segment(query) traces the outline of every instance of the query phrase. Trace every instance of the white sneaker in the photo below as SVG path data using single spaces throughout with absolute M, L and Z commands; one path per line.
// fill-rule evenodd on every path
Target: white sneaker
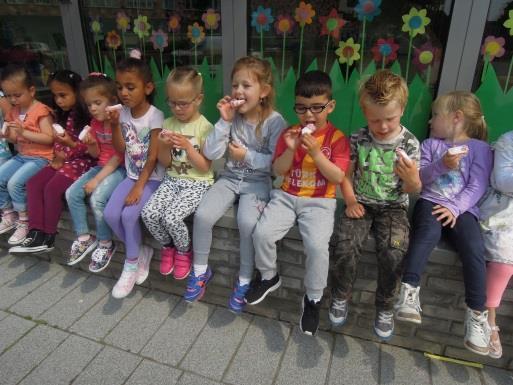
M 396 311 L 396 320 L 411 322 L 417 324 L 421 324 L 421 316 L 420 312 L 422 311 L 420 304 L 419 297 L 420 286 L 414 287 L 407 283 L 401 283 L 400 294 L 399 300 L 394 307 Z
M 115 285 L 112 291 L 112 297 L 119 299 L 128 296 L 131 292 L 135 284 L 137 274 L 137 270 L 127 270 L 124 268 L 121 275 L 119 279 Z
M 467 308 L 465 320 L 465 327 L 464 346 L 469 350 L 480 355 L 489 355 L 489 344 L 491 329 L 488 323 L 488 311 L 484 311 L 480 312 Z
M 28 226 L 28 222 L 19 220 L 17 221 L 16 222 L 16 229 L 15 231 L 8 240 L 9 245 L 18 245 L 22 243 L 26 238 L 26 237 L 29 232 Z
M 16 227 L 16 217 L 17 219 L 16 213 L 13 212 L 2 216 L 2 218 L 0 224 L 0 234 L 2 234 L 6 233 L 10 231 Z
M 138 260 L 138 266 L 137 275 L 135 283 L 138 285 L 142 284 L 147 278 L 149 274 L 150 263 L 153 255 L 154 249 L 149 246 L 145 245 L 141 245 L 140 250 L 140 254 Z

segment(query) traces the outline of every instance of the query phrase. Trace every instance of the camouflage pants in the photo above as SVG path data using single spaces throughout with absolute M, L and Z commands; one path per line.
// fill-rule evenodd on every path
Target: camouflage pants
M 401 273 L 402 261 L 408 247 L 409 237 L 409 224 L 406 209 L 400 208 L 373 208 L 365 205 L 365 216 L 357 219 L 349 218 L 343 213 L 335 228 L 330 244 L 330 275 L 333 297 L 349 299 L 351 295 L 353 284 L 356 278 L 358 262 L 362 252 L 362 248 L 367 239 L 371 230 L 376 240 L 376 250 L 378 270 L 377 286 L 375 296 L 375 304 L 377 309 L 392 310 L 394 303 L 394 298 Z

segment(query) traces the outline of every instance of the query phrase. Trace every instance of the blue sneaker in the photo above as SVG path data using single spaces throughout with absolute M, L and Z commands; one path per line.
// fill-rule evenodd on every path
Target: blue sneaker
M 198 276 L 195 275 L 194 271 L 191 271 L 187 283 L 186 287 L 186 291 L 184 295 L 184 300 L 188 302 L 193 302 L 197 300 L 201 299 L 205 292 L 206 286 L 211 279 L 213 275 L 213 273 L 210 267 L 207 267 L 207 271 L 203 274 Z
M 241 286 L 238 278 L 237 281 L 230 297 L 229 302 L 229 306 L 230 310 L 236 313 L 241 313 L 246 303 L 245 300 L 245 296 L 249 289 L 250 285 L 248 284 Z

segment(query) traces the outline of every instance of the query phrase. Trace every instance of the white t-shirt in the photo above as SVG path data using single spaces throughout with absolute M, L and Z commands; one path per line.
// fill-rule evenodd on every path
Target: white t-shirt
M 161 129 L 164 118 L 164 113 L 152 105 L 142 117 L 134 118 L 131 113 L 129 108 L 124 106 L 120 115 L 120 119 L 122 134 L 126 144 L 125 155 L 125 165 L 127 172 L 127 176 L 132 179 L 137 180 L 145 164 L 147 159 L 152 129 Z M 165 173 L 165 169 L 157 162 L 156 166 L 149 179 L 152 180 L 161 180 Z

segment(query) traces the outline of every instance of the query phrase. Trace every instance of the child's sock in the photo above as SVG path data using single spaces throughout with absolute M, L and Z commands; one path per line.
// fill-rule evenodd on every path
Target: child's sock
M 28 215 L 26 211 L 20 211 L 19 214 L 19 220 L 24 222 L 28 222 Z
M 137 259 L 133 260 L 126 259 L 125 261 L 123 270 L 130 271 L 136 271 L 138 270 L 138 266 Z
M 207 270 L 208 266 L 209 265 L 205 265 L 195 264 L 193 266 L 194 271 L 194 275 L 197 277 L 200 275 L 205 274 Z
M 112 241 L 110 240 L 101 240 L 99 243 L 99 245 L 106 248 L 110 248 L 112 245 Z
M 313 300 L 315 303 L 319 303 L 322 298 L 322 296 L 319 297 L 315 296 L 311 296 L 307 294 L 308 299 L 311 301 Z
M 240 286 L 248 285 L 250 283 L 251 279 L 249 278 L 247 278 L 239 276 L 239 282 Z
M 262 274 L 262 280 L 270 280 L 276 276 L 276 272 L 274 271 L 267 271 L 263 273 Z
M 78 237 L 78 240 L 81 242 L 85 242 L 89 240 L 90 238 L 90 234 L 83 234 Z

